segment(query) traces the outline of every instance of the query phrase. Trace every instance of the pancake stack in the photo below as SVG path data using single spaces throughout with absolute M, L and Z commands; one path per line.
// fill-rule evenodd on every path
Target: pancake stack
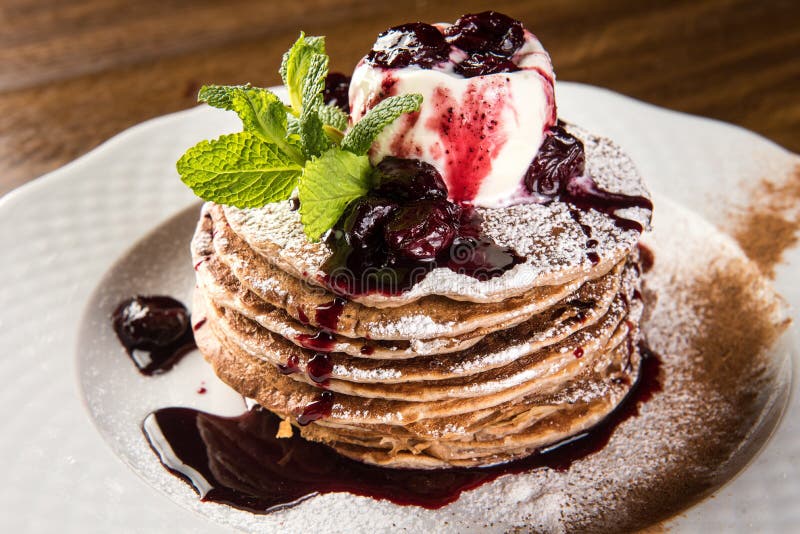
M 400 468 L 437 468 L 488 465 L 523 457 L 588 430 L 612 412 L 636 382 L 640 364 L 638 324 L 642 313 L 637 225 L 619 224 L 621 217 L 647 228 L 651 211 L 639 207 L 622 210 L 611 215 L 557 201 L 480 210 L 483 232 L 500 245 L 511 247 L 526 261 L 491 279 L 474 278 L 446 268 L 434 269 L 408 291 L 343 297 L 328 291 L 322 266 L 331 252 L 325 244 L 308 242 L 291 202 L 274 203 L 260 209 L 241 209 L 205 203 L 192 244 L 197 281 L 193 314 L 199 348 L 223 382 L 291 423 L 305 438 L 328 444 L 341 454 L 371 464 Z M 648 195 L 630 159 L 610 141 L 570 126 L 570 132 L 584 142 L 587 172 L 603 190 L 629 195 Z

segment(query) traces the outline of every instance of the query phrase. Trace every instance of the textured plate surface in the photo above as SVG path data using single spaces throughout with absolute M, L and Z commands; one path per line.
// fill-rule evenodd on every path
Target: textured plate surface
M 123 133 L 77 161 L 4 197 L 0 202 L 0 242 L 5 260 L 0 267 L 0 380 L 0 399 L 9 407 L 0 425 L 0 463 L 5 483 L 0 490 L 0 530 L 11 532 L 83 532 L 132 531 L 213 532 L 225 530 L 179 507 L 137 479 L 108 449 L 84 412 L 76 374 L 78 323 L 93 288 L 124 252 L 157 225 L 195 201 L 174 172 L 174 162 L 191 143 L 239 128 L 236 118 L 204 107 L 147 122 Z M 596 88 L 561 82 L 557 91 L 562 117 L 615 140 L 629 152 L 653 189 L 683 204 L 725 229 L 730 208 L 744 204 L 747 182 L 788 173 L 800 160 L 760 136 L 725 124 L 663 110 Z M 769 446 L 743 474 L 716 495 L 669 523 L 673 531 L 726 530 L 790 531 L 800 520 L 800 396 L 794 395 L 788 414 Z M 800 249 L 788 251 L 786 263 L 777 269 L 776 287 L 800 315 Z M 198 406 L 208 401 L 236 412 L 236 399 L 209 396 L 197 399 Z M 202 380 L 214 380 L 188 359 L 183 369 Z M 143 291 L 159 289 L 147 285 L 149 279 L 144 272 L 141 278 L 125 282 Z M 186 244 L 164 243 L 166 253 L 187 255 Z M 176 391 L 176 398 L 193 398 Z M 108 392 L 109 403 L 115 399 L 113 391 Z

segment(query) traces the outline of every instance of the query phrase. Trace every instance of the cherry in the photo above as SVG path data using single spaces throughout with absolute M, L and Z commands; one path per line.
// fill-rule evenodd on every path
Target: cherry
M 570 178 L 582 175 L 585 169 L 585 157 L 583 144 L 580 140 L 570 134 L 560 126 L 554 126 L 547 134 L 525 176 L 525 184 L 530 192 L 551 196 L 556 195 L 564 191 Z
M 350 77 L 338 72 L 332 72 L 327 75 L 323 92 L 323 97 L 325 104 L 337 106 L 347 113 L 350 111 L 349 102 L 349 93 Z
M 113 314 L 113 325 L 123 343 L 127 347 L 139 349 L 152 350 L 158 348 L 168 347 L 182 337 L 189 327 L 190 319 L 188 311 L 180 302 L 170 297 L 162 296 L 137 296 L 122 302 Z
M 411 200 L 432 199 L 444 199 L 447 195 L 447 188 L 440 174 L 432 164 L 414 159 L 404 159 L 393 157 L 386 157 L 377 165 L 376 174 L 379 180 L 379 186 L 375 192 L 375 194 L 402 202 Z
M 454 204 L 447 201 L 422 200 L 400 207 L 385 227 L 384 236 L 388 247 L 404 258 L 412 260 L 433 260 L 441 251 L 450 246 L 457 232 L 460 208 Z
M 339 229 L 344 233 L 344 237 L 351 246 L 358 246 L 368 243 L 374 235 L 379 235 L 385 222 L 392 213 L 397 209 L 397 205 L 392 201 L 380 198 L 365 197 L 358 200 L 352 207 L 349 212 L 344 218 Z
M 490 52 L 500 56 L 510 58 L 522 45 L 524 41 L 524 32 L 522 23 L 503 14 L 493 11 L 487 11 L 476 14 L 468 14 L 461 17 L 451 26 L 446 31 L 446 39 L 448 43 L 468 52 Z
M 474 52 L 455 66 L 455 71 L 460 74 L 468 78 L 505 72 L 514 72 L 520 69 L 513 61 L 506 57 L 487 52 Z
M 391 28 L 380 34 L 367 58 L 371 63 L 387 68 L 400 68 L 412 65 L 429 68 L 448 59 L 450 51 L 450 47 L 441 32 L 434 26 L 423 23 L 410 23 Z

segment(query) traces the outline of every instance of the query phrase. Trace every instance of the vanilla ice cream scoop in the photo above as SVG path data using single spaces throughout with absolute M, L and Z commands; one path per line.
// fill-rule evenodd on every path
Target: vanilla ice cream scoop
M 424 25 L 424 34 L 411 24 L 382 34 L 371 53 L 361 61 L 353 73 L 350 89 L 352 120 L 357 121 L 382 100 L 393 95 L 420 93 L 424 99 L 419 112 L 403 116 L 385 129 L 377 138 L 369 154 L 374 164 L 388 156 L 419 159 L 435 166 L 448 186 L 448 195 L 451 200 L 489 208 L 506 206 L 517 202 L 525 195 L 523 179 L 542 142 L 546 131 L 556 123 L 556 109 L 554 97 L 554 74 L 549 56 L 536 37 L 519 25 L 516 47 L 505 55 L 476 49 L 473 43 L 452 38 L 455 27 L 448 24 Z M 501 35 L 496 48 L 509 50 L 511 40 Z M 420 50 L 434 49 L 434 54 L 424 57 Z M 442 43 L 432 31 L 434 27 L 442 36 Z M 465 50 L 456 45 L 464 41 Z

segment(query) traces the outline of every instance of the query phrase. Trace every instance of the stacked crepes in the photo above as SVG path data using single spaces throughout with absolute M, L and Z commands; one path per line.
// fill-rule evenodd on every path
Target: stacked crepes
M 309 440 L 324 442 L 346 456 L 369 463 L 404 468 L 432 468 L 485 465 L 516 459 L 585 431 L 606 417 L 623 399 L 637 379 L 640 359 L 637 347 L 641 312 L 637 224 L 620 224 L 621 219 L 648 226 L 651 212 L 635 207 L 611 215 L 556 201 L 480 211 L 484 232 L 500 245 L 512 247 L 526 261 L 495 278 L 480 279 L 437 267 L 410 290 L 397 294 L 371 294 L 342 298 L 327 290 L 322 266 L 330 252 L 324 243 L 309 243 L 290 201 L 248 211 L 206 203 L 192 244 L 197 280 L 194 314 L 198 346 L 219 376 L 234 389 L 290 422 Z M 647 195 L 633 164 L 612 142 L 572 129 L 586 146 L 586 170 L 603 190 L 630 195 Z

